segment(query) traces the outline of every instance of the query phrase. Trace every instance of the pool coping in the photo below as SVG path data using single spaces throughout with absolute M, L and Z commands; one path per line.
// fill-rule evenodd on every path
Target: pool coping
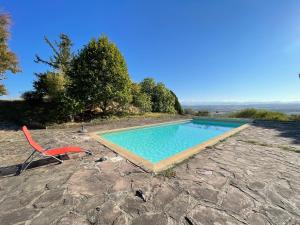
M 206 141 L 202 143 L 192 147 L 184 150 L 172 156 L 157 163 L 153 163 L 124 148 L 117 145 L 99 136 L 102 134 L 135 129 L 169 124 L 185 122 L 191 121 L 193 119 L 187 119 L 185 120 L 176 120 L 167 122 L 159 123 L 148 124 L 146 125 L 129 127 L 100 131 L 93 132 L 89 133 L 90 136 L 102 144 L 131 162 L 149 172 L 157 173 L 167 169 L 185 160 L 198 153 L 202 150 L 210 146 L 214 145 L 220 141 L 229 137 L 245 129 L 250 126 L 249 123 L 244 124 L 238 127 L 224 133 Z M 217 120 L 220 121 L 230 121 L 225 119 L 223 120 Z M 214 120 L 213 118 L 209 120 Z

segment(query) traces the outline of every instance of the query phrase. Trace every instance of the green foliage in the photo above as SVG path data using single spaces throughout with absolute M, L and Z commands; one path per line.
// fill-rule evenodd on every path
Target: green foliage
M 33 84 L 34 90 L 23 94 L 24 99 L 30 101 L 42 101 L 47 98 L 47 101 L 56 99 L 65 91 L 68 81 L 67 73 L 70 69 L 70 64 L 72 60 L 73 56 L 71 51 L 72 43 L 69 37 L 64 34 L 60 34 L 58 43 L 56 40 L 53 44 L 46 36 L 45 41 L 51 49 L 54 54 L 47 60 L 42 59 L 37 54 L 36 57 L 35 62 L 44 64 L 49 66 L 53 70 L 42 73 L 36 73 L 37 79 Z
M 255 119 L 270 120 L 283 121 L 287 121 L 291 119 L 288 115 L 285 114 L 280 112 L 276 112 L 265 110 L 261 110 L 250 108 L 248 109 L 242 110 L 238 112 L 232 114 L 231 117 L 242 118 L 250 118 Z
M 152 78 L 146 78 L 140 83 L 141 91 L 142 92 L 150 96 L 151 96 L 152 106 L 152 112 L 176 113 L 175 104 L 176 95 L 173 93 L 168 89 L 167 89 L 163 83 L 156 83 L 154 79 Z
M 296 121 L 300 121 L 300 114 L 296 115 L 292 114 L 294 115 L 291 115 L 289 116 L 290 120 Z
M 141 87 L 139 84 L 133 83 L 132 86 L 132 103 L 134 106 L 139 108 L 141 112 L 145 113 L 146 112 L 151 112 L 152 108 L 152 105 L 151 96 L 145 93 L 141 92 Z
M 171 179 L 172 178 L 176 178 L 176 170 L 175 172 L 173 168 L 169 168 L 169 169 L 163 171 L 158 175 L 160 175 L 167 178 Z
M 172 90 L 171 93 L 174 97 L 175 99 L 175 106 L 174 104 L 175 110 L 176 110 L 178 114 L 183 115 L 184 113 L 184 111 L 176 95 Z
M 195 115 L 197 116 L 201 116 L 205 117 L 210 115 L 209 111 L 198 111 L 198 113 L 197 111 Z
M 5 14 L 0 14 L 0 80 L 6 79 L 5 74 L 8 70 L 9 71 L 13 73 L 16 73 L 20 71 L 19 67 L 18 66 L 18 61 L 16 55 L 10 50 L 8 46 L 9 32 L 10 19 L 9 15 Z M 6 90 L 4 85 L 0 83 L 0 96 L 3 95 L 7 94 Z
M 175 113 L 175 107 L 174 109 L 175 103 L 175 97 L 171 94 L 170 90 L 167 89 L 163 83 L 158 83 L 154 88 L 152 98 L 153 106 L 152 108 L 154 112 L 160 112 L 171 113 Z
M 32 98 L 38 100 L 42 101 L 43 99 L 44 98 L 50 100 L 52 100 L 56 98 L 65 91 L 66 86 L 68 82 L 67 78 L 62 74 L 51 72 L 50 73 L 49 71 L 44 73 L 36 74 L 38 79 L 33 83 L 34 89 L 34 91 L 24 93 L 23 96 L 25 100 L 28 99 L 28 100 Z
M 7 93 L 5 86 L 2 84 L 0 84 L 0 97 L 2 95 L 6 95 Z
M 56 40 L 53 44 L 47 37 L 44 38 L 46 43 L 51 49 L 53 53 L 53 56 L 52 56 L 47 60 L 42 59 L 41 57 L 36 54 L 36 57 L 35 62 L 45 64 L 49 66 L 56 71 L 65 75 L 70 69 L 71 62 L 73 58 L 73 53 L 71 52 L 72 44 L 73 46 L 71 39 L 65 34 L 61 34 L 59 35 L 59 39 L 58 43 Z
M 150 77 L 146 78 L 141 82 L 140 83 L 141 88 L 141 92 L 143 92 L 151 96 L 153 95 L 153 91 L 156 85 L 156 83 L 154 79 L 152 78 L 148 78 Z
M 124 58 L 114 43 L 112 43 L 107 37 L 102 36 L 98 39 L 93 39 L 75 55 L 71 51 L 72 43 L 67 35 L 61 34 L 58 42 L 51 43 L 46 37 L 45 40 L 53 52 L 52 56 L 46 61 L 37 55 L 35 61 L 49 66 L 49 71 L 36 74 L 37 78 L 33 85 L 35 90 L 26 92 L 22 96 L 33 111 L 32 118 L 39 113 L 46 113 L 47 117 L 38 117 L 42 122 L 51 123 L 70 121 L 74 120 L 78 121 L 94 119 L 98 114 L 107 117 L 114 115 L 123 116 L 129 113 L 135 114 L 138 113 L 158 112 L 163 113 L 182 113 L 182 108 L 175 94 L 168 89 L 161 83 L 156 83 L 154 79 L 150 78 L 144 79 L 140 84 L 132 83 L 129 76 L 126 63 Z M 27 117 L 30 118 L 30 112 Z
M 98 40 L 92 39 L 79 53 L 73 60 L 71 71 L 68 73 L 71 83 L 69 91 L 71 95 L 77 102 L 81 102 L 85 110 L 91 110 L 99 106 L 104 113 L 112 110 L 116 107 L 119 109 L 125 107 L 131 100 L 131 81 L 128 72 L 126 63 L 124 58 L 114 43 L 108 40 L 106 36 L 101 36 Z

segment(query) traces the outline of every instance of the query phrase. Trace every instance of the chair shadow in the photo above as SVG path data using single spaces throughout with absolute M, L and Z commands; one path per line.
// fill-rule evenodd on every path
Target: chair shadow
M 45 158 L 43 159 L 39 159 L 34 161 L 30 164 L 26 170 L 28 170 L 52 164 L 60 164 L 60 162 L 59 162 L 53 158 Z M 23 165 L 21 164 L 15 164 L 17 165 L 13 165 L 5 167 L 0 167 L 0 177 L 14 176 L 17 175 L 18 168 Z M 70 159 L 67 155 L 63 155 L 63 156 L 58 157 L 63 160 L 67 160 Z
M 270 129 L 274 129 L 278 131 L 279 131 L 279 136 L 291 139 L 293 144 L 297 145 L 299 144 L 300 146 L 300 121 L 281 122 L 267 121 L 262 121 L 258 120 L 260 121 L 255 121 L 252 125 L 263 128 Z

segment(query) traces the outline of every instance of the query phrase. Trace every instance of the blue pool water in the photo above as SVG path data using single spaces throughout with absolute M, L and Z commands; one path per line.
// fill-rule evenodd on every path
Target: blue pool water
M 192 121 L 154 126 L 129 130 L 101 134 L 100 136 L 105 139 L 136 154 L 137 155 L 153 163 L 156 163 L 172 156 L 191 147 L 195 146 L 244 124 L 243 122 L 226 122 L 220 121 L 198 120 L 190 120 Z

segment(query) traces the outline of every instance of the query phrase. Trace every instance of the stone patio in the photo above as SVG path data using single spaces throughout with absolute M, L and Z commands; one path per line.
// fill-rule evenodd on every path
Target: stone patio
M 13 174 L 17 165 L 27 158 L 31 151 L 22 133 L 2 125 L 0 133 L 0 225 L 12 224 L 35 225 L 60 224 L 134 225 L 173 225 L 246 224 L 261 225 L 272 224 L 280 225 L 286 224 L 293 225 L 300 224 L 300 154 L 293 150 L 300 149 L 300 123 L 276 123 L 258 122 L 245 130 L 203 151 L 164 174 L 158 175 L 149 174 L 109 150 L 85 134 L 78 133 L 78 128 L 37 130 L 32 131 L 33 137 L 44 147 L 56 147 L 68 145 L 77 145 L 94 152 L 93 156 L 81 155 L 58 164 L 50 161 L 40 160 L 36 165 L 19 176 Z M 125 121 L 113 122 L 86 128 L 90 131 L 110 129 L 163 121 L 159 119 L 136 119 Z M 146 202 L 136 194 L 136 190 L 142 190 L 145 196 Z M 107 161 L 99 162 L 99 157 L 108 157 Z

